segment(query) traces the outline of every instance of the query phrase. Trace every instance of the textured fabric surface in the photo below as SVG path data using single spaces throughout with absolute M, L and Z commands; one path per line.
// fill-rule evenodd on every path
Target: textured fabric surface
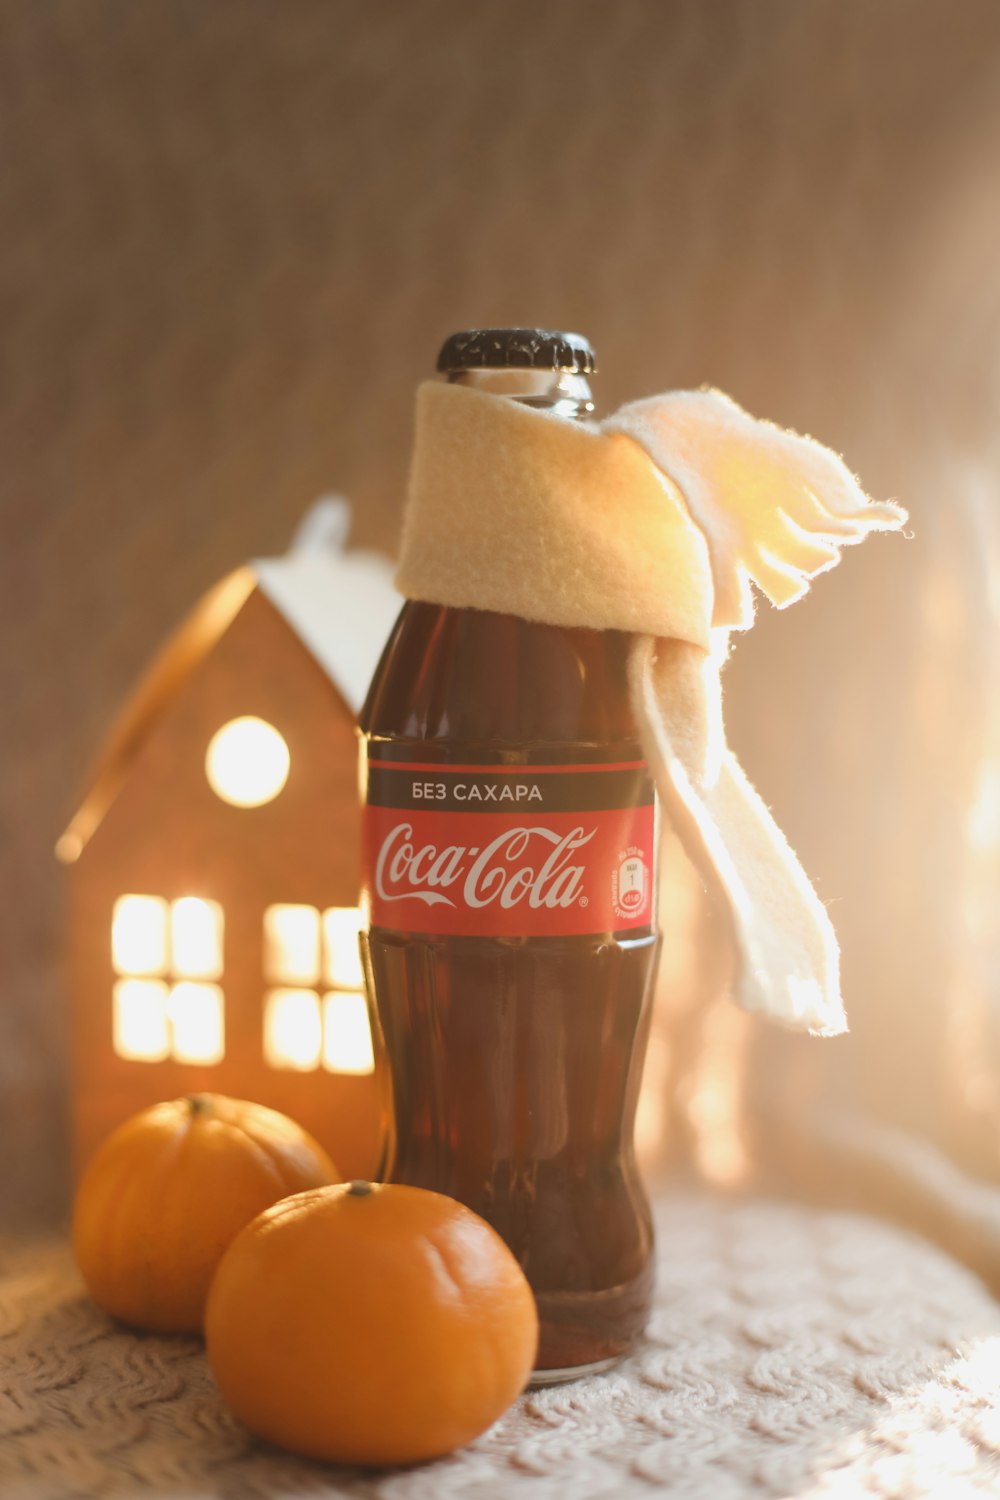
M 1000 1493 L 1000 1310 L 975 1279 L 927 1245 L 870 1220 L 774 1203 L 715 1200 L 700 1196 L 661 1197 L 658 1205 L 659 1291 L 647 1339 L 635 1355 L 612 1374 L 527 1394 L 480 1440 L 446 1461 L 407 1471 L 365 1474 L 317 1465 L 255 1443 L 221 1405 L 197 1341 L 134 1335 L 115 1327 L 85 1298 L 65 1246 L 54 1242 L 6 1250 L 0 1282 L 0 1491 L 6 1500 L 48 1500 L 157 1493 L 183 1500 L 205 1497 L 340 1496 L 366 1500 L 566 1500 L 637 1500 L 667 1488 L 675 1500 L 734 1500 L 738 1497 L 964 1497 Z

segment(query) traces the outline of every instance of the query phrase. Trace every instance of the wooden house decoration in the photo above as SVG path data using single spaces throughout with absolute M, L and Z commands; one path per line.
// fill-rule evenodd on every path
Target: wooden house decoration
M 400 604 L 387 562 L 371 553 L 343 551 L 349 517 L 343 501 L 324 501 L 307 517 L 289 555 L 237 568 L 202 599 L 154 662 L 104 748 L 83 804 L 56 846 L 58 857 L 71 866 L 69 962 L 73 1009 L 73 1123 L 78 1167 L 116 1124 L 141 1107 L 188 1092 L 215 1091 L 258 1101 L 292 1115 L 323 1143 L 345 1177 L 374 1175 L 380 1167 L 382 1080 L 376 1071 L 358 953 L 360 865 L 356 714 Z

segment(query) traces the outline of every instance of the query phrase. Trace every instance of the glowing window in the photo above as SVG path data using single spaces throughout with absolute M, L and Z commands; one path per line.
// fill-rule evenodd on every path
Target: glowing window
M 326 995 L 323 1002 L 323 1066 L 329 1071 L 352 1074 L 371 1074 L 374 1070 L 374 1057 L 369 1018 L 364 995 L 360 993 L 333 992 Z
M 170 1056 L 170 1034 L 166 1013 L 168 986 L 159 980 L 129 978 L 119 980 L 113 988 L 113 1042 L 115 1053 L 121 1058 L 138 1061 L 162 1061 Z
M 299 1071 L 314 1071 L 321 1065 L 328 1071 L 351 1074 L 370 1074 L 374 1069 L 374 1055 L 367 1007 L 364 994 L 342 991 L 329 992 L 322 999 L 314 990 L 286 988 L 271 990 L 266 997 L 264 1015 L 264 1057 L 271 1067 Z
M 219 986 L 183 980 L 174 986 L 168 996 L 166 1010 L 172 1033 L 171 1056 L 175 1061 L 194 1065 L 208 1066 L 220 1063 L 224 1056 L 223 994 Z
M 320 971 L 320 912 L 313 906 L 284 904 L 267 907 L 264 916 L 264 971 L 267 979 L 288 984 L 313 984 L 318 980 Z
M 330 908 L 321 914 L 317 907 L 306 905 L 281 904 L 268 907 L 264 914 L 264 973 L 269 982 L 316 986 L 322 981 L 329 986 L 352 990 L 362 988 L 363 980 L 358 941 L 362 920 L 358 907 Z
M 362 923 L 361 914 L 357 907 L 349 908 L 330 908 L 323 912 L 324 958 L 323 976 L 327 984 L 347 990 L 361 989 L 364 981 L 361 964 L 358 939 Z
M 121 975 L 150 975 L 163 973 L 167 967 L 168 937 L 168 903 L 159 897 L 144 895 L 124 895 L 115 902 L 111 931 L 112 961 L 116 972 Z
M 288 987 L 271 989 L 264 999 L 264 1057 L 270 1066 L 312 1072 L 321 1066 L 332 1072 L 367 1074 L 374 1070 L 373 1046 L 367 1008 L 362 990 L 363 978 L 358 946 L 361 917 L 358 907 L 320 909 L 309 905 L 281 904 L 267 908 L 263 917 L 265 979 Z M 320 997 L 320 985 L 335 987 Z
M 195 897 L 183 897 L 171 904 L 171 967 L 174 974 L 185 979 L 217 979 L 223 973 L 223 919 L 222 910 L 218 903 Z
M 205 759 L 206 776 L 214 792 L 224 801 L 234 806 L 245 808 L 257 807 L 272 801 L 284 788 L 290 768 L 290 753 L 284 738 L 274 726 L 259 717 L 244 716 L 229 721 L 218 730 L 209 743 Z
M 314 991 L 301 989 L 276 989 L 266 997 L 264 1016 L 264 1058 L 272 1067 L 302 1071 L 312 1071 L 318 1067 L 322 1055 L 323 1033 L 319 997 Z
M 170 903 L 158 896 L 128 894 L 116 900 L 112 917 L 111 940 L 113 966 L 119 977 L 113 988 L 112 1037 L 115 1054 L 130 1061 L 172 1061 L 207 1066 L 218 1064 L 224 1057 L 224 994 L 216 984 L 202 982 L 222 977 L 224 921 L 219 903 L 188 895 Z

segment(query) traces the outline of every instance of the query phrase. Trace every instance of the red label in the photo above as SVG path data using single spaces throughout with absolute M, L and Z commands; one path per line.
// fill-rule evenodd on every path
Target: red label
M 559 936 L 630 930 L 652 925 L 654 909 L 655 811 L 650 773 L 642 762 L 569 766 L 460 766 L 377 760 L 369 760 L 363 843 L 366 891 L 371 925 L 406 932 L 448 935 L 501 936 Z

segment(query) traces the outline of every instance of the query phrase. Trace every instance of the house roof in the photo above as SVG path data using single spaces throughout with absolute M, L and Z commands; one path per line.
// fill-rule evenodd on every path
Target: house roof
M 349 506 L 340 500 L 323 500 L 309 512 L 297 532 L 290 551 L 281 558 L 255 561 L 251 566 L 261 588 L 330 677 L 355 714 L 360 710 L 384 644 L 401 606 L 401 599 L 392 582 L 393 569 L 383 556 L 367 550 L 344 551 L 350 522 Z
M 235 570 L 205 594 L 153 660 L 104 744 L 82 805 L 56 844 L 56 856 L 66 864 L 77 860 L 116 797 L 139 746 L 195 666 L 214 648 L 256 588 L 260 589 L 333 682 L 353 713 L 359 711 L 383 646 L 402 604 L 392 581 L 392 567 L 385 558 L 371 551 L 344 550 L 351 516 L 346 501 L 329 499 L 321 501 L 306 515 L 285 557 L 257 560 Z

